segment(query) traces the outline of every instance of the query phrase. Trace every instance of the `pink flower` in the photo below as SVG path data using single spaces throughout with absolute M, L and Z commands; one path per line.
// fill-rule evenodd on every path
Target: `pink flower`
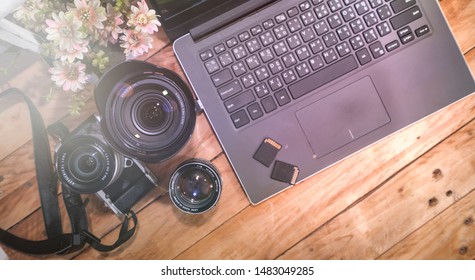
M 136 32 L 141 32 L 145 33 L 152 34 L 158 30 L 158 26 L 160 26 L 160 22 L 158 20 L 156 16 L 155 10 L 149 9 L 145 1 L 146 0 L 142 0 L 137 2 L 138 7 L 135 6 L 131 6 L 131 10 L 132 12 L 127 23 L 128 26 L 134 27 Z
M 46 23 L 48 27 L 45 30 L 47 34 L 47 39 L 54 42 L 57 46 L 58 44 L 61 51 L 73 52 L 75 48 L 76 49 L 80 48 L 80 45 L 83 44 L 83 39 L 85 38 L 85 34 L 80 31 L 81 22 L 76 20 L 71 13 L 65 13 L 61 11 L 59 14 L 52 13 L 53 20 L 49 19 L 46 19 Z
M 83 54 L 88 52 L 88 47 L 87 49 L 88 42 L 86 41 L 81 44 L 79 44 L 72 49 L 71 51 L 59 49 L 55 51 L 55 58 L 57 59 L 61 59 L 62 61 L 66 61 L 66 60 L 71 63 L 76 59 L 81 60 L 83 60 L 84 56 L 85 55 Z
M 145 33 L 138 33 L 133 30 L 125 30 L 123 35 L 120 38 L 123 43 L 120 46 L 124 49 L 124 53 L 128 56 L 136 57 L 145 53 L 152 47 L 152 43 L 153 39 L 149 35 Z
M 85 85 L 87 81 L 87 77 L 85 71 L 86 66 L 82 63 L 78 62 L 74 63 L 70 63 L 66 61 L 54 61 L 54 67 L 49 69 L 51 75 L 51 79 L 55 82 L 56 86 L 61 87 L 64 91 L 68 91 L 77 92 L 83 90 Z
M 106 34 L 110 34 L 110 36 L 109 41 L 113 44 L 114 44 L 118 41 L 119 37 L 119 33 L 123 32 L 122 31 L 121 27 L 119 26 L 125 22 L 123 21 L 120 13 L 116 13 L 113 6 L 109 3 L 108 3 L 106 7 L 107 13 L 107 19 L 105 23 L 105 28 Z
M 94 27 L 100 29 L 104 28 L 103 22 L 107 19 L 106 14 L 105 8 L 101 6 L 100 0 L 74 0 L 74 4 L 75 8 L 68 8 L 69 11 L 75 15 L 76 19 L 80 20 L 83 24 L 88 30 L 93 30 Z

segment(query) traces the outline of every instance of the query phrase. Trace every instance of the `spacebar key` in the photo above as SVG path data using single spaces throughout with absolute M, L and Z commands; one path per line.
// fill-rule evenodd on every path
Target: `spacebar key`
M 326 84 L 358 68 L 358 64 L 353 55 L 350 55 L 335 63 L 309 76 L 290 86 L 289 85 L 289 90 L 293 98 L 296 99 Z

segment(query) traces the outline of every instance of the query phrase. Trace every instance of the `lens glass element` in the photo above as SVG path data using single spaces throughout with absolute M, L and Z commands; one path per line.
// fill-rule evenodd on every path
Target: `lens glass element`
M 132 110 L 131 113 L 133 122 L 136 128 L 142 133 L 148 135 L 157 135 L 167 130 L 170 126 L 174 117 L 174 110 L 172 106 L 168 100 L 159 96 L 149 96 L 151 97 L 141 100 L 139 100 Z
M 219 174 L 213 165 L 207 161 L 195 159 L 196 160 L 187 161 L 180 165 L 173 174 L 170 181 L 170 196 L 174 204 L 181 210 L 185 212 L 195 214 L 205 212 L 214 206 L 218 201 L 221 191 L 222 186 Z
M 213 192 L 213 181 L 210 175 L 199 168 L 190 168 L 182 173 L 177 182 L 179 194 L 181 195 L 181 197 L 191 203 L 197 203 L 204 202 L 212 196 Z
M 72 176 L 79 182 L 85 183 L 89 183 L 94 181 L 98 179 L 104 171 L 106 160 L 99 150 L 93 146 L 89 145 L 84 145 L 82 146 L 78 146 L 76 150 L 72 151 L 71 155 L 68 160 L 67 167 L 70 171 Z

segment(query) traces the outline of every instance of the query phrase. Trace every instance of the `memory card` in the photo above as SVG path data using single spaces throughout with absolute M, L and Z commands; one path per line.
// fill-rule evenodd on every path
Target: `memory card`
M 276 157 L 278 152 L 282 149 L 282 145 L 270 138 L 266 138 L 261 144 L 258 149 L 255 153 L 253 157 L 256 160 L 263 164 L 264 166 L 269 167 L 272 163 Z
M 275 180 L 294 185 L 297 181 L 299 173 L 300 172 L 298 167 L 294 165 L 290 164 L 280 161 L 277 160 L 272 171 L 271 178 Z

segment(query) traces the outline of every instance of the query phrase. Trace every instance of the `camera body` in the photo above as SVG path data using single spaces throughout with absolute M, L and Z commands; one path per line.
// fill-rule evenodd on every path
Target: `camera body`
M 148 169 L 144 164 L 113 149 L 102 135 L 99 116 L 93 115 L 67 136 L 60 137 L 60 142 L 55 149 L 55 166 L 59 179 L 64 186 L 79 194 L 96 194 L 117 216 L 121 217 L 128 213 L 135 203 L 153 188 L 158 185 L 158 179 Z

